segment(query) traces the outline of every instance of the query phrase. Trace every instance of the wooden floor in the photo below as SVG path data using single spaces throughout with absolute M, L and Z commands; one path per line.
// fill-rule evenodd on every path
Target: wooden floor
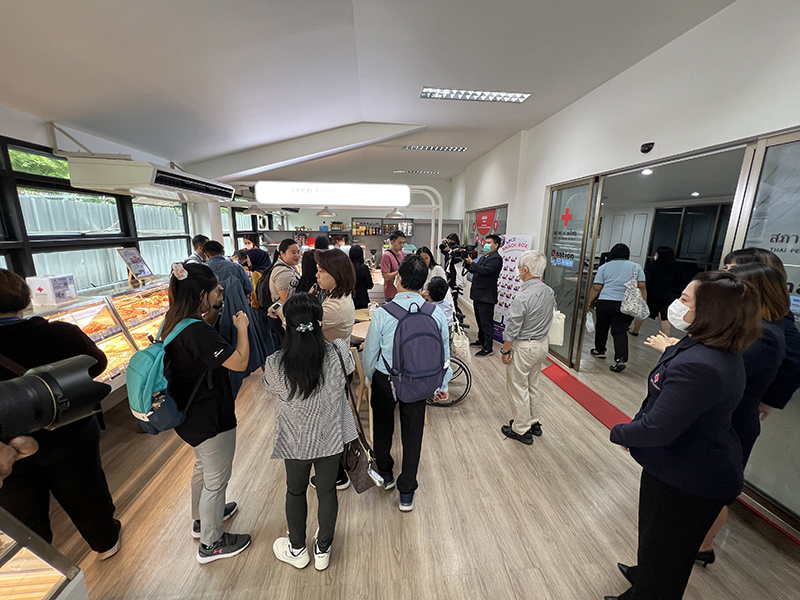
M 190 536 L 189 487 L 193 452 L 171 432 L 154 437 L 139 433 L 124 404 L 109 411 L 103 441 L 104 463 L 124 531 L 121 553 L 106 562 L 99 562 L 57 507 L 53 511 L 55 546 L 84 569 L 91 599 L 261 599 L 274 598 L 379 599 L 476 598 L 595 599 L 627 589 L 615 562 L 635 563 L 637 494 L 640 470 L 624 451 L 608 442 L 608 430 L 544 376 L 542 380 L 544 434 L 531 448 L 503 438 L 498 428 L 508 420 L 503 367 L 497 351 L 493 357 L 473 360 L 474 389 L 461 406 L 429 409 L 414 512 L 399 513 L 397 493 L 375 489 L 359 496 L 351 489 L 340 493 L 339 521 L 329 570 L 317 573 L 312 564 L 301 571 L 276 560 L 271 550 L 274 539 L 285 534 L 283 464 L 269 459 L 273 440 L 273 402 L 260 387 L 258 373 L 246 380 L 237 402 L 238 444 L 228 499 L 240 502 L 240 513 L 225 525 L 228 530 L 253 534 L 253 546 L 237 557 L 202 566 L 196 562 L 197 541 Z M 706 569 L 695 568 L 686 599 L 796 599 L 800 596 L 800 551 L 786 540 L 769 532 L 755 520 L 733 514 L 718 543 L 718 562 Z M 597 390 L 615 392 L 613 399 L 631 415 L 644 395 L 643 378 L 631 369 L 619 377 L 602 366 L 611 378 Z M 316 527 L 314 491 L 309 492 L 309 541 Z M 397 437 L 395 459 L 401 454 Z

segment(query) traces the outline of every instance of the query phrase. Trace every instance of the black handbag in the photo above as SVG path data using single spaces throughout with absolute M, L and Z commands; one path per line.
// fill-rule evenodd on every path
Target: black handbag
M 343 358 L 338 349 L 334 346 L 345 376 L 345 387 L 349 402 L 355 421 L 358 433 L 358 437 L 352 441 L 345 443 L 341 462 L 349 477 L 357 493 L 362 493 L 375 486 L 383 486 L 383 479 L 373 467 L 375 460 L 372 449 L 366 439 L 351 388 L 347 380 L 347 373 Z

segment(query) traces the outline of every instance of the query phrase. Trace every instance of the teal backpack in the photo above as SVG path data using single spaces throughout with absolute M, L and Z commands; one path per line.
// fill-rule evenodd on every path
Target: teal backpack
M 130 360 L 127 369 L 127 386 L 130 409 L 144 431 L 153 435 L 175 428 L 184 422 L 186 413 L 206 374 L 198 380 L 184 410 L 178 410 L 176 402 L 168 392 L 168 383 L 164 371 L 165 347 L 181 333 L 185 328 L 200 320 L 192 318 L 180 320 L 164 341 L 159 341 L 163 324 L 155 341 L 148 347 L 135 353 Z

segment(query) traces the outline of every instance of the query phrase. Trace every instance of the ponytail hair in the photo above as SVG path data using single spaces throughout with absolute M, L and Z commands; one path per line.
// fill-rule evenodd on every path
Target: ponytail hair
M 280 253 L 284 253 L 293 245 L 298 245 L 294 239 L 288 238 L 284 238 L 280 243 L 278 247 L 275 251 L 273 257 L 272 263 L 273 265 L 277 262 L 280 257 Z
M 188 263 L 174 263 L 170 279 L 168 296 L 170 307 L 165 317 L 162 331 L 161 340 L 165 339 L 177 324 L 184 319 L 199 314 L 203 293 L 207 295 L 219 285 L 218 279 L 210 267 L 204 264 Z
M 282 355 L 279 363 L 289 388 L 290 396 L 300 395 L 306 400 L 324 381 L 322 369 L 327 349 L 327 343 L 322 333 L 323 308 L 318 298 L 307 293 L 296 293 L 290 297 L 283 308 L 286 330 L 282 345 Z

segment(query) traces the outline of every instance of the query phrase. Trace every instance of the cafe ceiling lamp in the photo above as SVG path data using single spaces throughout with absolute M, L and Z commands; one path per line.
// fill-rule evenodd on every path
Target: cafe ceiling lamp
M 316 216 L 323 217 L 336 217 L 337 213 L 333 211 L 327 206 L 324 207 L 324 208 L 316 213 Z
M 404 219 L 405 215 L 396 208 L 394 208 L 391 212 L 386 215 L 385 218 L 392 219 Z
M 387 208 L 409 206 L 411 191 L 409 185 L 395 184 L 336 183 L 271 181 L 258 181 L 255 186 L 255 196 L 257 201 L 262 204 L 278 206 L 309 207 L 319 208 L 321 206 L 341 208 L 350 207 L 373 208 Z

